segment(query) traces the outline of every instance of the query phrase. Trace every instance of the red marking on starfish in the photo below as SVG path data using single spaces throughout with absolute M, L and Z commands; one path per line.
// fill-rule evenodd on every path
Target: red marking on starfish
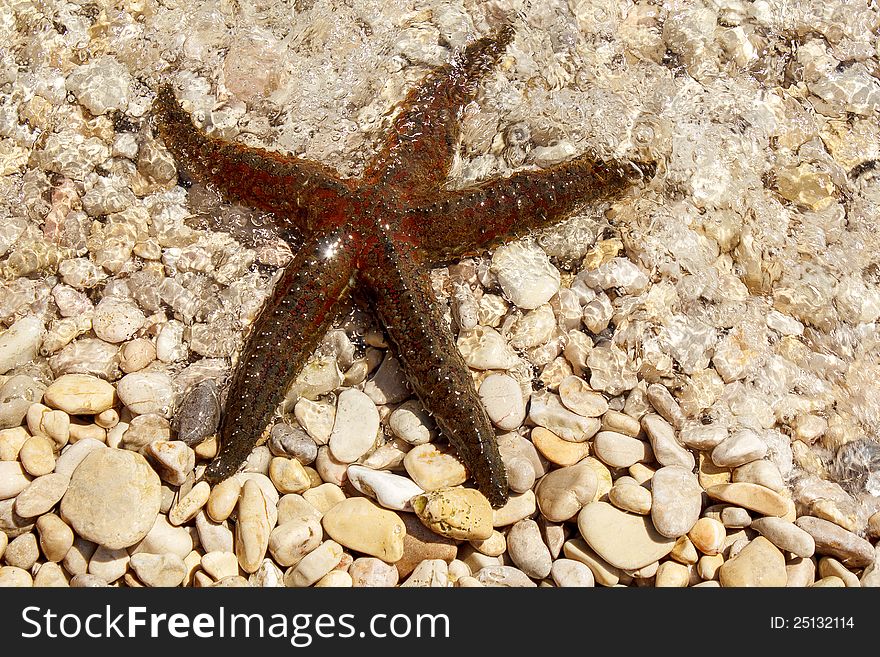
M 453 192 L 444 188 L 457 144 L 462 110 L 475 96 L 480 79 L 495 66 L 515 33 L 507 24 L 491 36 L 474 41 L 453 63 L 435 69 L 406 97 L 385 142 L 360 179 L 343 179 L 323 164 L 215 139 L 196 129 L 167 86 L 161 90 L 155 103 L 159 132 L 169 149 L 198 178 L 214 184 L 228 198 L 274 214 L 277 226 L 302 234 L 305 243 L 287 266 L 250 332 L 232 377 L 220 430 L 221 451 L 205 472 L 206 479 L 217 482 L 237 471 L 259 439 L 289 386 L 328 329 L 353 288 L 372 305 L 406 371 L 413 390 L 457 451 L 479 488 L 496 508 L 507 502 L 508 486 L 493 427 L 474 388 L 473 380 L 431 290 L 426 271 L 438 262 L 481 250 L 563 219 L 580 205 L 609 197 L 627 187 L 640 169 L 611 166 L 584 157 L 538 171 L 525 171 Z

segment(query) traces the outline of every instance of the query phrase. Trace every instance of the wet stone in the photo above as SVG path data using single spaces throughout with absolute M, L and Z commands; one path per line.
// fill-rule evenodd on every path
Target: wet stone
M 175 414 L 170 427 L 176 434 L 177 439 L 192 447 L 198 445 L 218 430 L 220 418 L 220 408 L 219 395 L 216 384 L 212 379 L 207 379 L 195 385 L 187 392 Z
M 658 560 L 671 552 L 676 540 L 659 535 L 647 517 L 628 514 L 604 502 L 593 502 L 582 509 L 577 520 L 579 530 L 585 541 L 600 557 L 613 566 L 626 570 L 635 570 Z
M 830 521 L 811 516 L 801 516 L 796 521 L 796 525 L 810 535 L 815 540 L 815 553 L 833 556 L 849 567 L 864 567 L 873 563 L 875 557 L 873 547 L 870 542 Z
M 692 472 L 679 466 L 665 466 L 656 471 L 652 479 L 651 492 L 652 496 L 651 519 L 656 529 L 661 535 L 671 538 L 676 538 L 684 535 L 692 528 L 699 518 L 702 507 L 702 489 Z

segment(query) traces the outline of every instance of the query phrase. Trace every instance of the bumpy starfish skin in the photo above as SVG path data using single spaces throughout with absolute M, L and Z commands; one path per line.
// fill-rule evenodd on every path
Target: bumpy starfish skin
M 513 36 L 513 29 L 506 25 L 491 36 L 477 40 L 449 65 L 435 69 L 408 94 L 385 142 L 360 179 L 343 179 L 323 164 L 214 139 L 195 128 L 167 86 L 160 91 L 155 106 L 159 132 L 169 149 L 194 177 L 216 186 L 228 198 L 274 214 L 279 229 L 300 235 L 305 242 L 287 267 L 252 329 L 233 373 L 220 430 L 221 449 L 204 474 L 209 481 L 219 481 L 236 472 L 265 430 L 285 392 L 336 317 L 344 299 L 354 291 L 374 309 L 408 375 L 412 388 L 461 458 L 478 487 L 495 507 L 505 504 L 509 489 L 492 425 L 475 390 L 473 380 L 431 290 L 427 271 L 438 262 L 481 250 L 564 218 L 580 205 L 609 197 L 627 187 L 639 169 L 605 165 L 584 157 L 540 171 L 525 171 L 454 192 L 444 188 L 459 136 L 459 123 L 464 106 L 474 98 L 480 79 L 496 65 Z

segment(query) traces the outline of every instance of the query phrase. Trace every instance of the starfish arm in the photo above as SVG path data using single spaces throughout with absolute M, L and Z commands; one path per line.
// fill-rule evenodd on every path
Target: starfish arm
M 435 190 L 445 182 L 460 134 L 460 117 L 464 106 L 474 98 L 480 79 L 496 65 L 513 37 L 515 30 L 507 23 L 494 34 L 475 41 L 452 63 L 435 69 L 415 88 L 407 95 L 385 143 L 365 173 L 364 179 L 367 184 L 383 183 L 394 186 L 404 197 L 415 198 Z
M 190 116 L 185 112 L 175 97 L 170 86 L 160 88 L 153 108 L 159 135 L 178 162 L 183 164 L 196 179 L 214 186 L 228 201 L 239 202 L 261 210 L 274 213 L 282 220 L 292 225 L 284 226 L 306 232 L 314 228 L 306 223 L 312 214 L 307 211 L 309 205 L 329 199 L 335 200 L 347 192 L 347 187 L 330 168 L 315 162 L 226 141 L 212 137 L 195 127 Z
M 401 238 L 421 245 L 427 261 L 439 262 L 494 246 L 502 239 L 518 237 L 560 221 L 580 206 L 609 198 L 621 192 L 636 179 L 645 168 L 650 176 L 653 166 L 624 168 L 620 165 L 606 165 L 584 156 L 543 170 L 517 172 L 503 179 L 489 181 L 464 190 L 447 192 L 429 204 L 411 208 L 400 228 Z
M 220 431 L 221 445 L 219 455 L 206 469 L 205 477 L 210 483 L 220 481 L 235 473 L 258 441 L 289 386 L 322 339 L 337 314 L 341 299 L 347 296 L 354 271 L 355 250 L 350 239 L 339 232 L 313 239 L 301 249 L 285 269 L 270 298 L 256 319 L 234 371 L 226 400 Z
M 472 377 L 455 343 L 449 328 L 441 314 L 425 273 L 406 250 L 387 243 L 373 250 L 369 264 L 359 274 L 364 296 L 371 302 L 405 369 L 412 387 L 447 439 L 455 448 L 479 488 L 495 508 L 507 502 L 508 488 L 505 469 L 498 450 L 495 432 L 475 389 Z

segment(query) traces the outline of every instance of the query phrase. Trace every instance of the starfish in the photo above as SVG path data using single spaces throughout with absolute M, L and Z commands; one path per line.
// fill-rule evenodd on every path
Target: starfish
M 640 173 L 639 167 L 606 164 L 584 156 L 541 170 L 518 172 L 459 190 L 448 190 L 445 185 L 457 146 L 464 106 L 475 98 L 480 80 L 497 65 L 514 35 L 513 27 L 506 23 L 489 36 L 474 41 L 447 64 L 433 69 L 405 98 L 382 145 L 359 179 L 342 178 L 331 168 L 320 163 L 215 138 L 196 128 L 168 85 L 160 89 L 154 106 L 159 134 L 173 155 L 194 178 L 216 186 L 226 199 L 270 213 L 277 229 L 302 236 L 302 246 L 286 267 L 248 335 L 232 375 L 219 432 L 221 450 L 205 471 L 205 480 L 216 483 L 235 473 L 265 430 L 289 386 L 352 295 L 371 306 L 405 370 L 412 389 L 460 457 L 478 488 L 496 509 L 508 500 L 508 486 L 493 427 L 475 389 L 473 379 L 429 285 L 428 272 L 432 266 L 489 248 L 565 218 L 583 204 L 604 199 L 625 189 Z

